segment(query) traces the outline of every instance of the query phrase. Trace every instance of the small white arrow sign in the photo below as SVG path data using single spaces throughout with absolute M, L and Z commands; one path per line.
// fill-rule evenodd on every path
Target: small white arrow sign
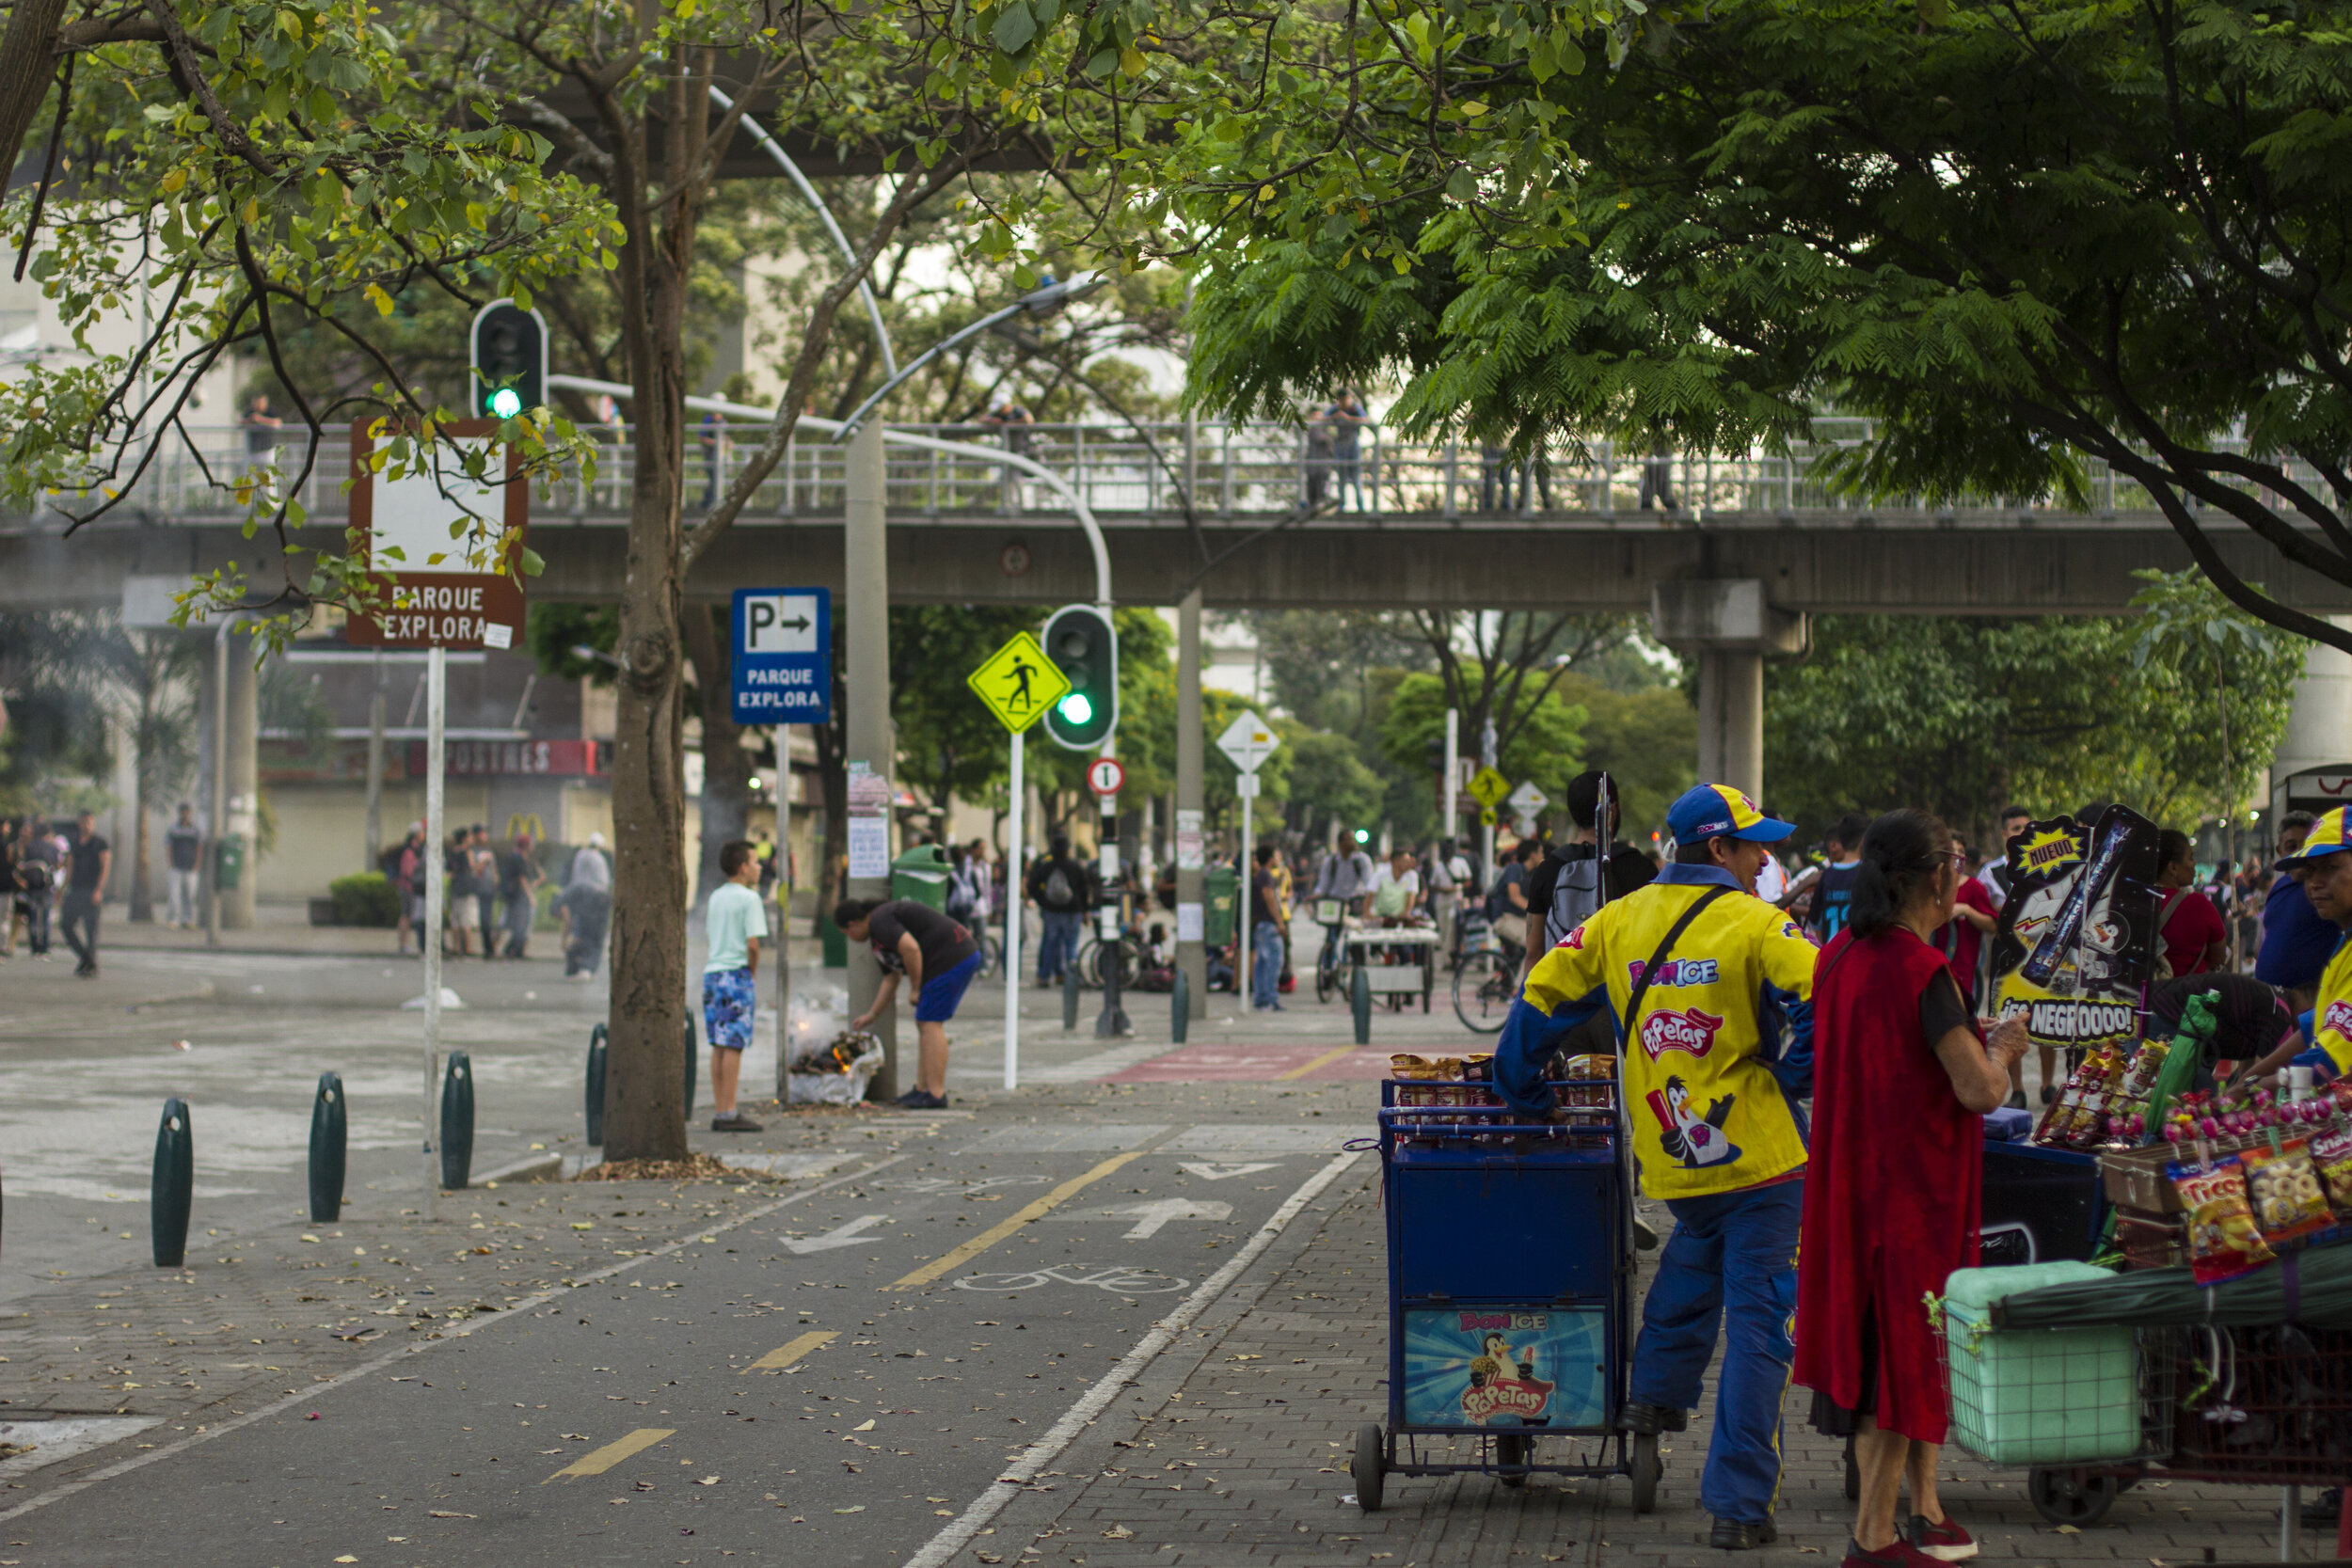
M 846 1246 L 874 1243 L 880 1239 L 860 1234 L 866 1227 L 884 1220 L 887 1216 L 880 1214 L 868 1214 L 860 1216 L 822 1235 L 805 1239 L 783 1239 L 783 1244 L 794 1255 L 805 1255 Z
M 1275 1163 L 1223 1164 L 1209 1162 L 1184 1162 L 1178 1166 L 1181 1170 L 1206 1180 L 1220 1180 L 1278 1168 Z
M 1186 1219 L 1224 1220 L 1230 1217 L 1232 1208 L 1227 1203 L 1200 1203 L 1180 1198 L 1170 1198 L 1129 1206 L 1110 1208 L 1105 1213 L 1117 1217 L 1134 1217 L 1138 1222 L 1125 1233 L 1125 1239 L 1149 1239 L 1172 1220 Z

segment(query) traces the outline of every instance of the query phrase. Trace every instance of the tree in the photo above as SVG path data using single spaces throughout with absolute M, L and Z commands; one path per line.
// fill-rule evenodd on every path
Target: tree
M 112 667 L 120 715 L 134 749 L 135 790 L 135 833 L 128 916 L 135 921 L 151 921 L 151 823 L 167 797 L 181 787 L 194 768 L 199 752 L 196 692 L 203 679 L 203 644 L 180 633 L 151 630 L 119 632 Z
M 1553 801 L 1564 799 L 1567 782 L 1584 768 L 1581 732 L 1588 716 L 1583 708 L 1567 705 L 1550 692 L 1548 682 L 1540 696 L 1520 705 L 1507 738 L 1499 745 L 1497 766 L 1514 784 L 1532 781 Z M 1420 768 L 1432 742 L 1442 742 L 1444 713 L 1454 696 L 1438 677 L 1418 673 L 1406 676 L 1397 687 L 1382 726 L 1381 738 L 1386 752 L 1401 766 Z M 1472 688 L 1470 701 L 1483 706 L 1494 699 L 1485 688 Z
M 2200 567 L 2236 607 L 2297 635 L 2352 650 L 2352 632 L 2287 608 L 2233 574 L 2215 547 L 2220 530 L 2250 531 L 2292 570 L 2352 585 L 2352 376 L 2342 327 L 2352 306 L 2352 171 L 2334 137 L 2352 75 L 2344 7 L 2246 8 L 2191 0 L 1721 0 L 1696 12 L 1652 13 L 1617 70 L 1551 77 L 1532 88 L 1576 148 L 1573 243 L 1496 245 L 1486 218 L 1457 200 L 1379 210 L 1361 232 L 1273 232 L 1204 279 L 1196 396 L 1226 408 L 1273 403 L 1315 380 L 1376 369 L 1406 377 L 1393 419 L 1408 429 L 1506 433 L 1516 446 L 1600 435 L 1729 451 L 1787 448 L 1823 408 L 1877 417 L 1873 438 L 1834 455 L 1822 476 L 1850 492 L 1959 498 L 2055 494 L 2086 510 L 2101 467 L 2167 516 Z M 1402 246 L 1440 277 L 1389 277 L 1370 255 Z
M 1279 718 L 1272 721 L 1290 753 L 1288 823 L 1292 830 L 1312 840 L 1330 828 L 1346 829 L 1376 823 L 1384 815 L 1386 785 L 1382 776 L 1362 762 L 1349 738 Z

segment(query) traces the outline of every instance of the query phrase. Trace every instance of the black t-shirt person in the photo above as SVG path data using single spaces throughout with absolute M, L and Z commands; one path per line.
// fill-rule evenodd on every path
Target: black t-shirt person
M 1592 860 L 1597 852 L 1593 844 L 1573 843 L 1550 846 L 1528 878 L 1525 893 L 1529 902 L 1530 947 L 1537 952 L 1558 942 L 1567 932 L 1549 930 L 1549 921 L 1562 870 L 1568 863 Z M 1612 846 L 1607 865 L 1609 900 L 1613 902 L 1645 885 L 1656 877 L 1656 869 L 1645 857 L 1622 842 Z M 1537 924 L 1544 921 L 1539 947 Z
M 95 895 L 99 889 L 106 854 L 110 848 L 109 842 L 93 832 L 72 844 L 69 888 L 74 894 L 87 896 Z
M 900 899 L 877 905 L 867 916 L 868 939 L 885 973 L 904 973 L 904 963 L 898 947 L 901 935 L 913 935 L 921 956 L 923 978 L 926 983 L 978 953 L 977 945 L 963 924 L 915 900 Z

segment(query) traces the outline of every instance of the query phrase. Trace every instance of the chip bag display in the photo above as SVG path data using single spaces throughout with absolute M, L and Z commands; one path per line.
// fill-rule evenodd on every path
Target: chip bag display
M 2186 1216 L 2192 1275 L 2197 1284 L 2212 1284 L 2233 1278 L 2276 1259 L 2258 1227 L 2247 1196 L 2243 1168 L 2237 1156 L 2230 1154 L 2206 1166 L 2174 1164 L 2167 1167 Z
M 2285 1139 L 2276 1149 L 2259 1146 L 2244 1150 L 2238 1157 L 2244 1170 L 2249 1203 L 2265 1241 L 2277 1252 L 2307 1245 L 2312 1237 L 2331 1231 L 2334 1222 L 2305 1139 Z
M 2317 1133 L 2309 1142 L 2310 1152 L 2331 1206 L 2341 1212 L 2352 1214 L 2352 1126 L 2334 1125 Z

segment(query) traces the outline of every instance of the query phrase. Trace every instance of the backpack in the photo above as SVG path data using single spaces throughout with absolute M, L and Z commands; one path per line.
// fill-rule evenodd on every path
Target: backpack
M 1049 863 L 1049 871 L 1040 886 L 1044 901 L 1066 910 L 1075 899 L 1074 890 L 1060 862 Z
M 960 866 L 950 874 L 945 911 L 950 917 L 960 921 L 966 921 L 977 911 L 978 892 L 967 866 Z
M 389 883 L 397 884 L 400 879 L 400 866 L 406 848 L 405 843 L 398 843 L 386 848 L 378 855 L 377 865 Z
M 1591 860 L 1565 860 L 1560 865 L 1549 914 L 1548 937 L 1555 945 L 1600 908 L 1600 879 L 1605 863 L 1597 850 Z

